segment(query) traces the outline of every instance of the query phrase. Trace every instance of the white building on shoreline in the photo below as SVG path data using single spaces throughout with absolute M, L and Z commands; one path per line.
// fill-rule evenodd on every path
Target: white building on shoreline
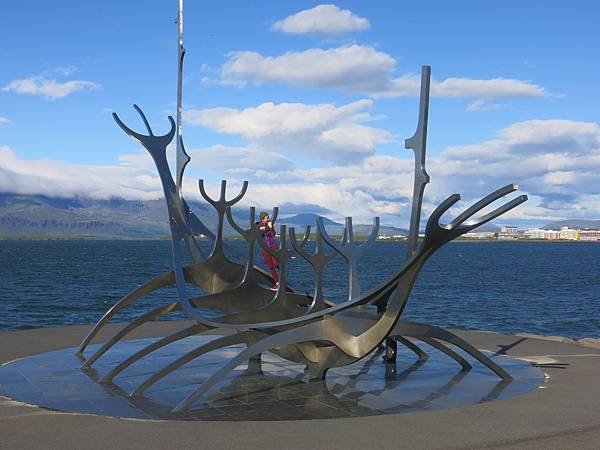
M 585 241 L 591 241 L 600 240 L 600 230 L 577 230 L 562 226 L 560 230 L 547 230 L 536 228 L 527 229 L 523 234 L 523 238 L 545 240 L 569 240 L 574 241 L 578 240 Z

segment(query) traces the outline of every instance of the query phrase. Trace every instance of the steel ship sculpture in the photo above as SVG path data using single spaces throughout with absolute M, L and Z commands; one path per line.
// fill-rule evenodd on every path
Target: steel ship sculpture
M 484 214 L 482 210 L 517 189 L 516 185 L 503 186 L 466 209 L 447 224 L 440 223 L 441 216 L 460 200 L 460 195 L 454 194 L 445 199 L 428 218 L 423 237 L 419 239 L 422 201 L 429 177 L 426 171 L 426 146 L 431 68 L 427 66 L 422 67 L 419 116 L 415 134 L 405 141 L 405 148 L 413 150 L 415 164 L 412 206 L 406 260 L 388 280 L 365 292 L 361 292 L 357 274 L 363 252 L 378 236 L 379 218 L 374 219 L 371 235 L 366 242 L 356 242 L 351 218 L 346 219 L 344 237 L 338 241 L 329 235 L 321 217 L 317 221 L 314 250 L 309 252 L 307 244 L 311 231 L 310 225 L 299 237 L 293 227 L 280 226 L 278 249 L 273 249 L 263 244 L 256 220 L 255 208 L 249 208 L 247 227 L 237 223 L 231 208 L 243 199 L 249 184 L 244 182 L 239 193 L 228 199 L 226 181 L 222 181 L 219 198 L 211 198 L 206 191 L 203 180 L 199 180 L 199 193 L 216 212 L 218 220 L 215 230 L 210 230 L 192 211 L 182 194 L 182 183 L 186 166 L 190 160 L 184 146 L 182 128 L 182 78 L 185 50 L 183 44 L 183 0 L 179 0 L 178 37 L 177 122 L 169 115 L 170 131 L 163 135 L 155 135 L 142 109 L 134 105 L 146 129 L 146 134 L 135 131 L 123 123 L 117 114 L 112 115 L 121 129 L 149 152 L 157 168 L 167 206 L 172 243 L 173 270 L 153 278 L 121 299 L 104 314 L 79 346 L 77 352 L 84 360 L 83 369 L 91 368 L 95 362 L 132 331 L 147 322 L 175 311 L 183 311 L 194 323 L 172 334 L 158 339 L 120 362 L 101 379 L 101 383 L 109 383 L 125 369 L 158 349 L 195 334 L 214 334 L 216 338 L 183 355 L 175 355 L 172 363 L 158 369 L 130 393 L 139 397 L 154 384 L 175 370 L 209 352 L 237 344 L 245 344 L 246 348 L 228 361 L 215 373 L 204 381 L 175 407 L 174 411 L 186 410 L 236 368 L 265 352 L 271 352 L 287 360 L 305 365 L 310 379 L 324 379 L 329 369 L 347 365 L 366 357 L 385 343 L 387 361 L 394 361 L 397 343 L 406 346 L 422 362 L 429 356 L 415 341 L 425 343 L 454 359 L 465 372 L 472 364 L 452 348 L 457 347 L 488 368 L 504 381 L 513 378 L 502 367 L 457 335 L 443 328 L 402 319 L 413 286 L 423 266 L 436 251 L 449 242 L 509 211 L 527 200 L 525 195 L 517 196 Z M 90 355 L 84 356 L 84 351 L 108 321 L 143 297 L 159 289 L 176 285 L 178 300 L 140 315 L 113 336 Z M 323 271 L 334 257 L 342 257 L 347 262 L 349 283 L 347 300 L 337 304 L 330 302 L 323 294 Z M 292 256 L 304 258 L 314 270 L 314 290 L 312 294 L 298 292 L 286 282 L 287 263 Z M 225 253 L 224 231 L 225 221 L 247 242 L 247 252 L 243 264 L 231 260 Z M 279 264 L 279 285 L 275 292 L 268 288 L 273 284 L 272 276 L 254 264 L 256 244 L 271 254 Z M 176 171 L 173 179 L 167 158 L 167 146 L 176 139 Z M 201 234 L 212 242 L 212 250 L 207 256 L 196 240 Z M 205 295 L 191 296 L 198 287 Z M 272 217 L 277 218 L 278 211 L 275 207 Z

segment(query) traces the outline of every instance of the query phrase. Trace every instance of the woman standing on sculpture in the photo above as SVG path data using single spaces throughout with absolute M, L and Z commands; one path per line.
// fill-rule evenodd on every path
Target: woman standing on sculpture
M 278 247 L 275 239 L 276 233 L 274 228 L 272 219 L 269 216 L 267 212 L 263 211 L 259 215 L 260 219 L 257 224 L 261 233 L 261 237 L 265 245 L 273 250 L 277 250 Z M 275 257 L 270 254 L 265 248 L 261 248 L 261 254 L 265 261 L 275 282 L 273 290 L 277 290 L 279 283 L 279 279 L 277 271 L 279 267 L 278 263 Z

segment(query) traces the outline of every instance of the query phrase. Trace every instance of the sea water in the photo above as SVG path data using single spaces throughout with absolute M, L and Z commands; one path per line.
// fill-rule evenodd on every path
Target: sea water
M 526 332 L 575 338 L 600 336 L 600 242 L 542 242 L 463 241 L 447 244 L 429 260 L 419 276 L 403 318 L 449 327 L 490 330 L 505 333 Z M 154 277 L 172 268 L 170 241 L 108 241 L 66 240 L 62 241 L 0 241 L 0 331 L 94 323 L 120 298 Z M 365 291 L 384 281 L 401 267 L 405 257 L 405 242 L 377 242 L 366 250 L 359 265 L 360 291 Z M 338 303 L 347 297 L 348 284 L 347 267 L 339 255 L 327 266 L 325 277 L 327 297 Z M 146 311 L 176 300 L 175 288 L 164 288 L 136 302 L 115 317 L 115 321 L 129 321 Z M 313 288 L 313 273 L 309 264 L 297 255 L 288 266 L 288 280 L 297 290 L 311 292 Z M 232 254 L 244 255 L 243 242 L 228 242 Z M 163 319 L 184 317 L 182 313 L 172 313 Z M 208 242 L 201 242 L 204 249 L 209 252 Z M 263 262 L 257 254 L 257 262 Z

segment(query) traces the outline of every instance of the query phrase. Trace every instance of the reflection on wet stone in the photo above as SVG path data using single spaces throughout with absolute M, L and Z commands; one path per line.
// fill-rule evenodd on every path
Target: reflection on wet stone
M 416 360 L 411 352 L 400 348 L 396 364 L 383 363 L 378 351 L 351 365 L 331 370 L 325 381 L 309 381 L 302 365 L 289 362 L 269 353 L 240 366 L 216 387 L 210 396 L 197 402 L 188 412 L 175 413 L 171 410 L 181 399 L 218 370 L 223 361 L 242 350 L 243 346 L 234 346 L 210 353 L 170 374 L 147 391 L 143 397 L 129 397 L 133 389 L 159 367 L 164 366 L 190 349 L 210 340 L 211 336 L 193 336 L 173 344 L 152 354 L 128 368 L 110 383 L 98 382 L 115 364 L 154 340 L 144 339 L 120 342 L 90 370 L 80 371 L 81 359 L 73 354 L 73 349 L 65 349 L 25 358 L 0 366 L 0 395 L 53 410 L 142 419 L 243 421 L 250 420 L 299 420 L 353 417 L 399 413 L 475 404 L 518 395 L 533 389 L 545 382 L 543 372 L 526 362 L 504 356 L 487 355 L 509 369 L 515 380 L 508 382 L 498 382 L 498 378 L 472 360 L 473 370 L 462 373 L 456 362 L 436 350 L 426 348 L 431 356 L 426 365 Z M 95 345 L 87 350 L 92 353 L 101 345 Z

